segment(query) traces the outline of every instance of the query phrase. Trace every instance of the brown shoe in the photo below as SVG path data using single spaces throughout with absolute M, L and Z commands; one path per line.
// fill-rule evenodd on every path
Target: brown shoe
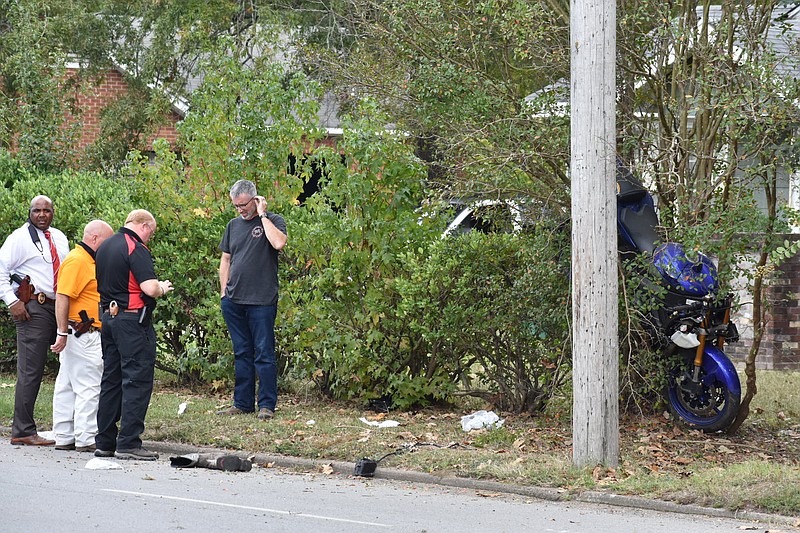
M 229 407 L 229 408 L 217 411 L 216 414 L 219 415 L 225 416 L 226 415 L 236 415 L 245 414 L 246 412 L 234 406 Z
M 44 446 L 51 446 L 55 445 L 55 441 L 44 438 L 37 434 L 21 437 L 12 437 L 10 443 L 13 445 Z
M 68 451 L 75 450 L 76 448 L 74 443 L 71 443 L 67 444 L 56 444 L 55 447 L 56 450 Z
M 74 449 L 78 452 L 94 452 L 96 451 L 96 447 L 95 443 L 87 446 L 79 446 Z
M 257 418 L 260 420 L 269 420 L 273 418 L 275 413 L 271 410 L 267 408 L 261 408 L 258 413 Z

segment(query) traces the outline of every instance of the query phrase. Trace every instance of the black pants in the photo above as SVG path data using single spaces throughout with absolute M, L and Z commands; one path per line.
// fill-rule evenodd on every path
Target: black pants
M 48 300 L 45 304 L 41 304 L 35 298 L 25 305 L 31 319 L 26 321 L 15 321 L 17 337 L 17 380 L 15 392 L 15 403 L 11 437 L 23 437 L 37 434 L 37 428 L 34 419 L 34 406 L 39 392 L 50 345 L 54 342 L 56 329 L 55 312 L 54 302 Z
M 96 437 L 96 448 L 107 451 L 140 448 L 145 419 L 152 394 L 156 353 L 155 331 L 150 320 L 139 323 L 139 314 L 122 312 L 112 318 L 106 311 L 101 318 L 103 324 L 101 336 L 104 366 L 98 410 L 98 433 Z

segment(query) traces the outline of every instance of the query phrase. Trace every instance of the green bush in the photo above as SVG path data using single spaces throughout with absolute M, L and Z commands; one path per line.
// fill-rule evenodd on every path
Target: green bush
M 397 285 L 401 297 L 398 317 L 409 324 L 412 337 L 423 343 L 429 356 L 438 360 L 460 380 L 463 392 L 489 400 L 498 408 L 517 412 L 542 410 L 553 395 L 558 393 L 567 380 L 571 366 L 569 338 L 569 280 L 567 244 L 569 235 L 561 230 L 553 230 L 542 223 L 531 232 L 521 235 L 473 233 L 439 241 L 428 257 L 407 257 L 414 268 L 413 276 Z
M 368 399 L 391 396 L 396 407 L 403 408 L 443 397 L 452 387 L 449 373 L 431 364 L 428 355 L 409 334 L 408 325 L 398 318 L 399 295 L 396 289 L 397 280 L 408 276 L 407 254 L 422 253 L 436 235 L 418 221 L 417 207 L 422 197 L 423 168 L 402 136 L 385 131 L 378 120 L 354 121 L 337 145 L 337 150 L 317 150 L 312 161 L 322 172 L 320 191 L 292 213 L 292 244 L 285 250 L 283 298 L 279 315 L 279 334 L 290 370 L 299 378 L 313 378 L 324 393 L 334 397 Z

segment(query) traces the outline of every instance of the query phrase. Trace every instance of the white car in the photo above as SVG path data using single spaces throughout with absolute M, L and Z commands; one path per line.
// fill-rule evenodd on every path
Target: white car
M 443 232 L 442 237 L 467 233 L 471 231 L 479 231 L 485 233 L 518 233 L 523 229 L 525 220 L 522 207 L 519 203 L 513 200 L 481 200 L 466 204 L 462 203 L 454 203 L 458 210 L 456 215 Z

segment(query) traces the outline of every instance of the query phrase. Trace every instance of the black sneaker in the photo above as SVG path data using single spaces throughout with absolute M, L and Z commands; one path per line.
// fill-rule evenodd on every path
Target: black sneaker
M 144 448 L 139 448 L 135 449 L 117 450 L 114 456 L 119 459 L 143 460 L 152 461 L 156 460 L 159 456 L 157 452 L 145 450 Z
M 97 457 L 104 457 L 102 458 L 114 457 L 115 453 L 113 450 L 108 450 L 96 449 L 94 452 L 94 456 Z

